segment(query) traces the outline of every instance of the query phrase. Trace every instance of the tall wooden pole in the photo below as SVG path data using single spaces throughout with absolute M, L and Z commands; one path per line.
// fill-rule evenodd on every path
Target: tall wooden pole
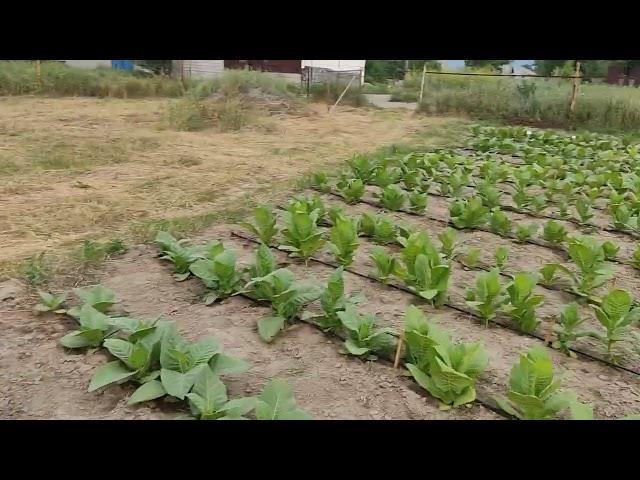
M 580 68 L 581 62 L 578 60 L 576 60 L 576 65 L 575 76 L 573 80 L 573 84 L 572 91 L 570 106 L 569 110 L 571 115 L 574 112 L 576 101 L 580 72 Z
M 426 73 L 426 61 L 423 65 L 422 78 L 421 83 L 421 87 L 419 97 L 419 103 L 421 103 L 422 102 L 424 89 Z
M 41 69 L 41 61 L 36 59 L 35 64 L 35 70 L 36 78 L 39 88 L 42 88 Z

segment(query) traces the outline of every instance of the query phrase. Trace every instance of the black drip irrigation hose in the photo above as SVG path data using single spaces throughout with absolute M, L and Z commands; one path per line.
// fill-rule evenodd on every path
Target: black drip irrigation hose
M 603 358 L 578 349 L 570 348 L 569 350 L 586 358 L 629 373 L 640 376 L 640 371 L 612 363 Z M 526 333 L 511 327 L 507 321 L 489 320 L 500 327 L 522 336 L 526 336 L 540 340 L 546 345 L 547 342 L 544 336 L 534 333 Z M 454 305 L 446 302 L 444 305 L 459 312 L 479 319 L 484 322 L 484 320 L 471 310 Z M 379 280 L 373 277 L 344 266 L 344 271 L 380 284 Z M 383 283 L 385 285 L 403 292 L 412 294 L 418 298 L 423 299 L 406 286 L 389 283 Z M 310 260 L 323 265 L 333 268 L 339 268 L 341 265 L 335 262 L 328 262 L 311 256 Z M 233 231 L 232 230 L 231 235 L 259 245 L 261 242 L 249 236 Z M 282 251 L 270 244 L 269 248 L 280 252 Z

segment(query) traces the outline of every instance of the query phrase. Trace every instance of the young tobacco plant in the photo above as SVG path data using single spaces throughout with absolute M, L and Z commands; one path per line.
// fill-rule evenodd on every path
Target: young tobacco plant
M 385 248 L 381 246 L 376 246 L 371 249 L 370 256 L 371 259 L 374 263 L 376 270 L 372 273 L 377 279 L 384 283 L 388 282 L 392 276 L 396 276 L 400 278 L 404 278 L 404 275 L 401 264 L 398 259 Z
M 462 229 L 467 228 L 471 229 L 476 228 L 484 224 L 488 221 L 490 212 L 488 208 L 482 204 L 482 200 L 478 197 L 472 197 L 468 199 L 462 199 L 460 198 L 451 203 L 449 210 L 450 218 L 456 228 Z
M 206 294 L 204 300 L 206 305 L 209 305 L 217 300 L 226 298 L 240 291 L 242 286 L 242 271 L 237 268 L 236 263 L 236 254 L 234 250 L 226 249 L 220 244 L 222 252 L 218 246 L 213 252 L 213 256 L 208 255 L 209 258 L 197 260 L 190 266 L 190 270 L 193 275 L 201 279 L 204 285 L 212 291 Z
M 407 197 L 405 192 L 401 188 L 394 184 L 392 184 L 382 189 L 381 193 L 377 195 L 379 199 L 381 205 L 386 209 L 392 211 L 396 211 L 401 209 L 406 201 Z
M 605 261 L 604 253 L 601 244 L 594 239 L 589 237 L 576 237 L 570 239 L 568 243 L 568 252 L 570 257 L 574 264 L 578 267 L 579 271 L 575 273 L 567 269 L 564 270 L 571 276 L 576 293 L 583 295 L 590 295 L 593 290 L 608 281 L 613 275 L 614 271 Z
M 174 265 L 175 277 L 178 281 L 186 280 L 191 274 L 189 268 L 192 263 L 201 258 L 201 254 L 196 248 L 185 246 L 186 239 L 176 240 L 172 235 L 167 232 L 162 231 L 157 234 L 154 242 L 160 247 L 162 254 L 161 259 L 170 261 Z
M 578 401 L 573 391 L 561 391 L 561 380 L 554 377 L 553 366 L 550 358 L 543 347 L 535 346 L 526 354 L 520 354 L 519 362 L 512 367 L 507 398 L 500 396 L 495 398 L 498 404 L 504 411 L 517 418 L 524 420 L 536 420 L 553 419 L 561 412 L 568 409 Z
M 492 209 L 500 207 L 500 202 L 501 192 L 495 186 L 495 185 L 487 181 L 477 183 L 477 188 L 478 194 L 482 200 L 483 205 L 490 209 Z
M 515 234 L 517 242 L 523 243 L 532 238 L 534 234 L 538 231 L 538 224 L 531 224 L 527 225 L 517 224 Z
M 547 241 L 556 245 L 558 245 L 566 241 L 568 233 L 565 227 L 561 224 L 553 220 L 549 220 L 544 224 L 542 238 Z
M 338 183 L 337 187 L 341 195 L 344 199 L 346 203 L 350 204 L 354 204 L 360 201 L 363 196 L 365 191 L 364 184 L 362 180 L 358 178 L 354 179 L 346 179 Z
M 297 406 L 291 387 L 284 380 L 275 378 L 269 382 L 258 397 L 255 407 L 255 415 L 257 420 L 311 420 L 312 418 L 309 414 Z
M 319 210 L 316 209 L 311 212 L 282 212 L 287 227 L 283 231 L 284 239 L 285 243 L 277 248 L 290 252 L 290 256 L 295 257 L 299 257 L 307 262 L 310 257 L 322 247 L 325 242 L 323 235 L 317 224 L 318 222 Z
M 606 240 L 608 241 L 603 242 L 602 246 L 603 252 L 605 259 L 610 261 L 615 259 L 620 249 L 619 245 L 612 241 Z
M 500 281 L 499 270 L 493 269 L 489 272 L 481 272 L 476 276 L 475 285 L 475 289 L 468 289 L 466 297 L 466 304 L 478 311 L 479 315 L 484 321 L 485 327 L 487 327 L 490 320 L 496 317 L 498 310 L 507 302 L 509 297 L 505 294 L 505 290 Z
M 402 179 L 402 173 L 399 169 L 385 165 L 380 165 L 375 171 L 371 182 L 383 189 L 389 186 L 398 182 Z
M 240 222 L 239 225 L 251 231 L 255 235 L 256 235 L 263 244 L 268 245 L 277 233 L 278 231 L 276 224 L 276 217 L 267 207 L 257 207 L 254 211 L 255 225 L 247 222 Z
M 464 254 L 459 256 L 460 262 L 465 266 L 472 269 L 478 268 L 480 264 L 481 250 L 478 248 L 469 248 Z
M 258 296 L 262 300 L 270 302 L 274 315 L 258 319 L 258 331 L 262 340 L 270 343 L 285 326 L 287 322 L 292 322 L 304 306 L 318 299 L 324 293 L 321 286 L 296 282 L 294 274 L 289 269 L 281 268 L 261 277 L 253 278 L 245 286 L 245 290 L 259 292 Z
M 110 289 L 101 284 L 99 284 L 92 287 L 82 288 L 77 288 L 73 290 L 76 296 L 83 302 L 83 306 L 87 305 L 102 313 L 108 312 L 118 300 L 117 300 L 114 292 Z M 66 312 L 75 318 L 80 312 L 79 307 L 75 307 Z
M 559 320 L 553 326 L 553 331 L 556 336 L 556 340 L 552 343 L 552 347 L 558 349 L 567 355 L 575 358 L 576 354 L 570 350 L 571 344 L 579 338 L 586 336 L 592 336 L 586 331 L 580 331 L 576 330 L 586 321 L 580 317 L 577 303 L 572 303 L 561 306 Z
M 507 247 L 499 246 L 494 252 L 495 267 L 500 271 L 502 271 L 506 265 L 508 259 L 508 255 L 509 251 Z
M 302 320 L 312 319 L 319 323 L 321 329 L 326 332 L 335 330 L 341 326 L 340 318 L 338 316 L 338 312 L 345 310 L 347 306 L 361 304 L 364 300 L 364 295 L 360 294 L 349 296 L 345 294 L 343 275 L 343 267 L 339 267 L 330 276 L 326 286 L 320 298 L 320 303 L 322 310 L 322 315 L 313 315 L 308 310 L 302 313 Z
M 399 236 L 398 241 L 402 246 L 401 255 L 404 265 L 404 279 L 407 286 L 419 296 L 431 302 L 436 308 L 442 306 L 447 298 L 448 284 L 452 267 L 443 261 L 442 257 L 425 232 L 417 232 L 406 239 Z
M 185 395 L 189 402 L 191 413 L 197 418 L 201 420 L 246 420 L 245 415 L 255 409 L 258 401 L 255 397 L 243 397 L 229 400 L 226 387 L 219 377 L 213 373 L 211 369 L 203 367 L 194 383 L 191 392 Z
M 362 155 L 356 155 L 351 159 L 346 162 L 351 169 L 354 176 L 359 179 L 364 183 L 369 183 L 373 177 L 377 164 L 373 160 L 366 156 Z
M 506 288 L 509 298 L 509 302 L 505 308 L 512 320 L 518 327 L 522 331 L 526 333 L 533 333 L 536 329 L 540 322 L 536 317 L 535 309 L 544 303 L 544 296 L 533 294 L 537 281 L 536 276 L 521 272 L 514 275 L 513 282 L 510 282 Z
M 314 188 L 324 193 L 331 191 L 331 187 L 329 184 L 329 179 L 327 173 L 321 171 L 317 171 L 311 173 L 308 178 L 309 178 L 309 184 Z
M 488 358 L 481 343 L 453 343 L 450 336 L 425 319 L 423 313 L 414 306 L 410 306 L 407 311 L 405 325 L 405 339 L 407 350 L 407 361 L 406 366 L 410 373 L 419 385 L 441 401 L 441 409 L 445 410 L 472 402 L 476 399 L 475 381 L 485 370 Z
M 118 330 L 112 323 L 112 319 L 89 304 L 84 304 L 78 311 L 77 321 L 79 322 L 80 328 L 69 333 L 62 337 L 59 342 L 63 346 L 70 349 L 89 347 L 97 347 L 101 346 L 105 338 Z
M 58 295 L 47 292 L 46 291 L 38 290 L 38 294 L 40 298 L 40 301 L 34 308 L 36 312 L 52 312 L 60 314 L 66 313 L 66 309 L 64 309 L 64 303 L 66 299 L 65 295 Z
M 415 190 L 410 192 L 408 196 L 409 204 L 409 209 L 412 213 L 419 214 L 424 213 L 427 207 L 427 194 Z
M 504 236 L 510 236 L 513 228 L 513 223 L 511 219 L 501 210 L 498 209 L 491 212 L 489 222 L 490 227 L 491 231 L 499 235 Z
M 337 262 L 345 266 L 349 266 L 353 261 L 353 257 L 359 245 L 358 234 L 358 219 L 354 219 L 343 216 L 338 216 L 335 220 L 334 224 L 329 231 L 329 236 L 330 240 L 329 244 Z
M 382 215 L 371 215 L 364 212 L 360 218 L 359 229 L 361 235 L 364 236 L 371 237 L 374 243 L 384 245 L 394 243 L 398 234 L 398 229 L 394 221 L 389 217 Z
M 458 245 L 456 241 L 458 231 L 448 226 L 443 232 L 438 235 L 441 245 L 440 251 L 446 259 L 453 259 L 455 255 L 455 251 Z
M 564 273 L 571 276 L 571 272 L 567 268 L 560 264 L 556 263 L 549 263 L 542 266 L 539 271 L 540 275 L 540 283 L 545 286 L 550 287 L 554 285 L 563 280 L 563 276 L 559 273 Z
M 638 247 L 633 253 L 631 261 L 631 265 L 636 269 L 640 269 L 640 247 Z
M 583 225 L 588 224 L 591 219 L 593 218 L 592 207 L 593 202 L 589 198 L 584 195 L 579 195 L 575 202 L 575 207 L 579 217 L 579 222 Z
M 345 352 L 351 355 L 372 360 L 377 360 L 375 353 L 384 354 L 388 354 L 393 350 L 394 344 L 393 329 L 389 328 L 376 328 L 375 323 L 376 321 L 374 313 L 359 314 L 353 305 L 347 305 L 344 311 L 336 312 L 342 325 L 348 333 L 348 337 L 344 344 Z
M 600 305 L 591 305 L 600 324 L 604 327 L 606 331 L 605 335 L 595 332 L 591 332 L 590 336 L 599 340 L 605 345 L 607 356 L 616 362 L 616 358 L 613 352 L 613 347 L 620 342 L 626 340 L 626 336 L 631 328 L 640 318 L 640 308 L 636 307 L 632 308 L 633 304 L 633 300 L 630 294 L 624 290 L 618 289 L 614 289 L 604 296 Z

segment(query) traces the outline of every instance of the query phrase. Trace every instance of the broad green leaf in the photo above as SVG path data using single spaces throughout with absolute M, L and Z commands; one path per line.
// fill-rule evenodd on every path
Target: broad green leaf
M 97 347 L 102 344 L 104 337 L 104 331 L 97 329 L 92 330 L 83 330 L 85 331 L 78 330 L 71 332 L 60 339 L 60 344 L 67 348 L 72 348 Z
M 226 416 L 231 417 L 239 417 L 245 415 L 251 411 L 255 409 L 258 401 L 256 397 L 246 397 L 229 400 L 220 410 L 226 412 Z
M 161 371 L 161 382 L 167 394 L 183 400 L 204 368 L 208 370 L 208 366 L 204 365 L 199 365 L 185 373 L 181 373 L 176 371 L 170 370 L 163 368 Z
M 258 329 L 259 335 L 263 341 L 267 342 L 271 342 L 280 331 L 284 328 L 285 322 L 285 318 L 280 316 L 269 316 L 258 319 Z
M 243 360 L 220 353 L 218 353 L 211 358 L 209 365 L 213 373 L 217 375 L 234 374 L 238 374 L 246 372 L 251 368 L 250 364 Z
M 156 380 L 152 380 L 147 382 L 142 385 L 132 394 L 127 403 L 130 405 L 138 403 L 152 400 L 164 396 L 166 392 L 161 382 Z
M 120 339 L 106 339 L 102 345 L 114 356 L 126 363 L 133 352 L 134 346 L 133 344 L 127 341 Z
M 134 371 L 130 371 L 123 363 L 118 360 L 107 363 L 97 368 L 91 380 L 88 390 L 90 392 L 94 391 L 102 387 L 128 379 L 134 376 L 137 373 Z
M 269 382 L 258 397 L 258 402 L 256 406 L 256 418 L 259 420 L 277 420 L 285 413 L 296 409 L 296 405 L 292 389 L 284 380 L 277 378 Z
M 365 354 L 370 351 L 370 349 L 366 347 L 360 347 L 351 339 L 347 339 L 344 344 L 345 347 L 348 353 L 355 356 L 360 356 Z

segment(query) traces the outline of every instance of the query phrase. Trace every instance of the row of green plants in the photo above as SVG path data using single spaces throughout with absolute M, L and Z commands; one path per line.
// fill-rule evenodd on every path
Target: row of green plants
M 172 402 L 187 402 L 191 413 L 195 418 L 211 420 L 246 420 L 250 412 L 258 420 L 279 420 L 310 419 L 309 415 L 296 405 L 292 390 L 283 379 L 271 380 L 257 397 L 229 398 L 222 376 L 245 373 L 251 366 L 243 360 L 224 354 L 219 342 L 214 337 L 205 337 L 190 343 L 180 334 L 174 321 L 161 317 L 151 320 L 131 318 L 113 310 L 117 300 L 113 291 L 100 284 L 93 287 L 73 290 L 82 304 L 71 308 L 65 308 L 66 297 L 40 291 L 41 302 L 35 307 L 37 311 L 68 315 L 77 321 L 79 327 L 60 338 L 60 344 L 67 349 L 104 348 L 114 359 L 96 369 L 88 387 L 89 392 L 115 385 L 131 383 L 138 386 L 128 399 L 129 405 L 165 398 Z

